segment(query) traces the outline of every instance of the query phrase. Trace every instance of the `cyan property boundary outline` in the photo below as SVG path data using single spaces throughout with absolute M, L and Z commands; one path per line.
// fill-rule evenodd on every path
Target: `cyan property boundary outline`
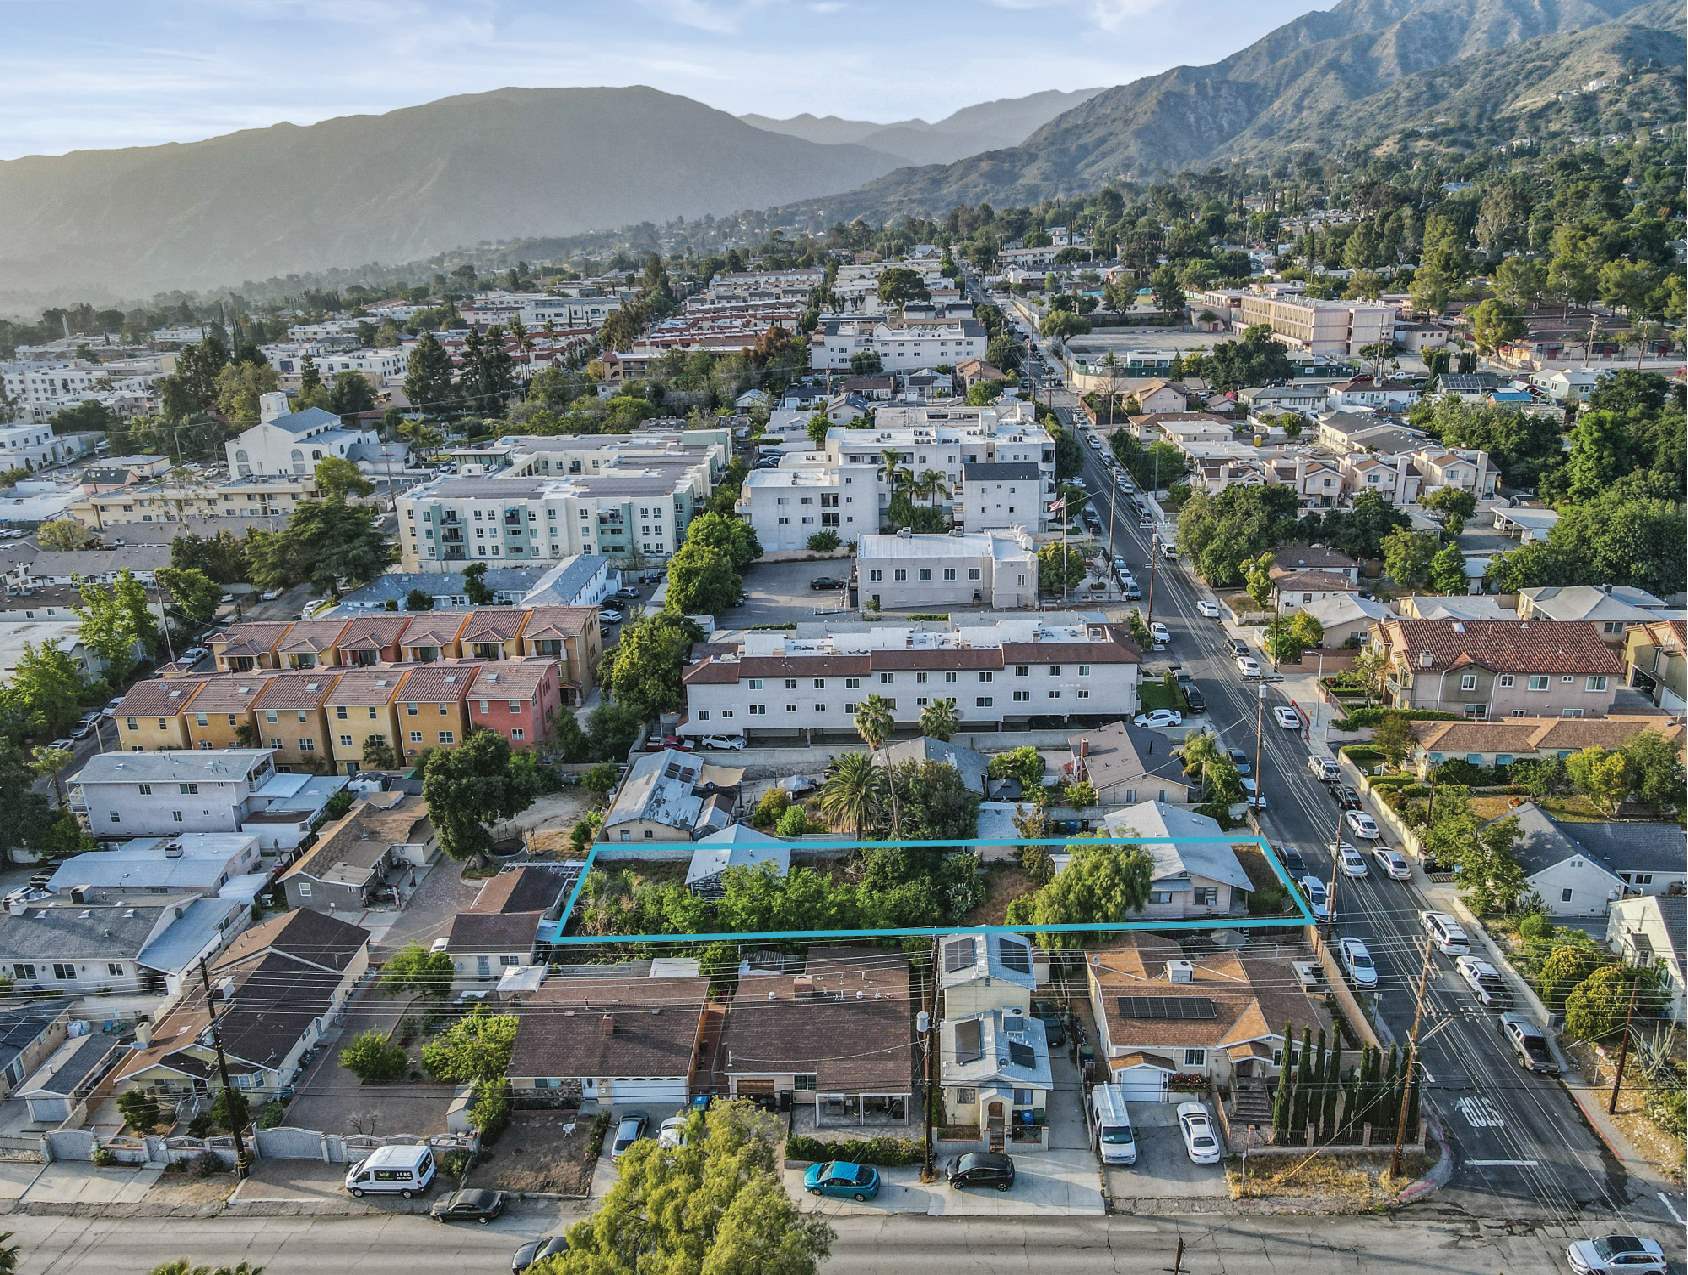
M 1139 919 L 1127 921 L 1020 926 L 1004 925 L 908 927 L 873 929 L 828 929 L 789 931 L 735 931 L 679 934 L 568 935 L 564 934 L 601 850 L 637 850 L 639 858 L 691 855 L 701 846 L 697 843 L 593 843 L 559 919 L 543 927 L 542 940 L 556 947 L 632 944 L 669 945 L 698 942 L 771 942 L 932 937 L 953 934 L 1111 933 L 1149 931 L 1279 928 L 1297 924 L 1312 926 L 1318 924 L 1301 892 L 1266 839 L 1257 835 L 1234 834 L 1214 837 L 1140 837 L 866 841 L 786 842 L 794 850 L 821 851 L 879 848 L 979 850 L 985 847 L 1039 845 L 1061 850 L 1077 845 L 1221 844 L 1227 846 L 1253 845 L 1260 850 L 1293 903 L 1295 912 L 1276 917 L 1215 917 L 1188 919 Z

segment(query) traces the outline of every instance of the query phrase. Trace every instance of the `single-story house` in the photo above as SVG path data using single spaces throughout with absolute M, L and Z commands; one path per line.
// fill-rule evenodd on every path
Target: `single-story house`
M 1655 895 L 1682 890 L 1688 882 L 1688 844 L 1679 825 L 1638 822 L 1563 823 L 1552 819 L 1533 802 L 1524 802 L 1509 813 L 1520 821 L 1520 836 L 1513 850 L 1526 875 L 1525 893 L 1535 893 L 1552 916 L 1604 917 L 1615 900 L 1634 895 Z
M 503 871 L 485 882 L 470 908 L 455 915 L 448 932 L 445 950 L 452 956 L 455 981 L 472 985 L 498 980 L 506 970 L 534 963 L 539 948 L 541 923 L 558 918 L 576 878 L 570 869 L 530 864 Z
M 1180 919 L 1207 916 L 1228 916 L 1246 912 L 1251 882 L 1216 820 L 1160 801 L 1146 801 L 1106 814 L 1100 828 L 1109 837 L 1141 837 L 1154 863 L 1149 904 L 1137 915 L 1150 918 Z M 1070 857 L 1064 853 L 1054 855 L 1058 872 Z
M 1183 805 L 1190 800 L 1189 786 L 1170 744 L 1151 733 L 1144 734 L 1145 748 L 1140 750 L 1124 722 L 1116 722 L 1069 737 L 1069 759 L 1061 768 L 1063 782 L 1086 780 L 1095 788 L 1100 805 L 1128 805 L 1146 801 Z
M 982 796 L 986 795 L 988 783 L 988 761 L 983 755 L 964 745 L 922 736 L 888 744 L 870 755 L 876 765 L 902 765 L 912 762 L 932 762 L 950 765 L 955 768 L 968 790 Z
M 58 1047 L 66 1037 L 74 1001 L 70 999 L 52 999 L 26 1003 L 0 1014 L 0 1099 L 10 1096 L 24 1077 L 33 1073 Z
M 1433 768 L 1444 762 L 1457 760 L 1485 768 L 1508 766 L 1517 761 L 1553 757 L 1564 758 L 1593 745 L 1616 751 L 1644 732 L 1654 731 L 1681 748 L 1684 738 L 1684 725 L 1667 717 L 1636 715 L 1595 718 L 1521 717 L 1493 720 L 1428 721 L 1408 723 L 1414 739 L 1411 758 L 1420 777 L 1428 779 Z
M 746 824 L 733 824 L 727 828 L 700 839 L 693 850 L 686 877 L 687 889 L 703 897 L 719 897 L 724 891 L 724 875 L 731 867 L 769 870 L 782 877 L 790 871 L 791 848 L 788 842 L 764 833 Z
M 290 907 L 329 911 L 361 912 L 384 893 L 396 890 L 396 881 L 420 872 L 438 856 L 437 838 L 423 799 L 392 789 L 372 793 L 354 805 L 341 819 L 325 828 L 319 840 L 288 868 L 279 879 Z
M 715 765 L 680 750 L 666 749 L 640 755 L 633 760 L 604 820 L 601 839 L 610 843 L 649 841 L 691 841 L 727 826 L 733 821 L 743 770 Z
M 18 1087 L 17 1095 L 26 1103 L 31 1122 L 56 1126 L 69 1119 L 74 1111 L 126 1056 L 127 1052 L 114 1036 L 96 1032 L 65 1039 L 54 1053 Z

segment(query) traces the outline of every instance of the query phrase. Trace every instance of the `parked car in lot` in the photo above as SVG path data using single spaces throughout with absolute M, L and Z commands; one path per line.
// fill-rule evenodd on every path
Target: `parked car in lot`
M 1339 944 L 1340 959 L 1344 969 L 1357 988 L 1375 988 L 1378 980 L 1377 971 L 1366 945 L 1358 939 L 1344 937 Z
M 1399 851 L 1380 846 L 1373 849 L 1372 854 L 1373 858 L 1386 876 L 1393 880 L 1408 881 L 1412 879 L 1411 865 Z
M 846 586 L 846 581 L 835 577 L 827 576 L 819 576 L 810 581 L 810 588 L 814 591 L 824 591 L 841 589 Z
M 1190 1159 L 1193 1163 L 1202 1165 L 1217 1164 L 1221 1158 L 1221 1149 L 1209 1114 L 1204 1104 L 1192 1101 L 1178 1104 L 1177 1116 L 1181 1133 Z
M 647 1135 L 649 1124 L 649 1117 L 641 1113 L 623 1117 L 617 1125 L 611 1148 L 611 1159 L 618 1159 L 639 1140 Z
M 1202 617 L 1219 620 L 1221 614 L 1219 606 L 1216 602 L 1205 599 L 1199 599 L 1196 604 L 1198 612 Z
M 1568 1246 L 1567 1257 L 1571 1270 L 1578 1275 L 1665 1275 L 1669 1269 L 1662 1246 L 1656 1240 L 1630 1235 L 1613 1235 L 1576 1241 Z
M 503 1191 L 471 1189 L 457 1191 L 436 1201 L 430 1210 L 430 1215 L 434 1220 L 442 1222 L 457 1221 L 475 1221 L 485 1225 L 501 1214 L 505 1206 L 505 1196 Z
M 1287 730 L 1298 731 L 1302 725 L 1302 721 L 1298 712 L 1292 707 L 1284 705 L 1274 706 L 1272 711 L 1274 720 L 1279 727 Z
M 1327 890 L 1324 881 L 1313 875 L 1309 874 L 1301 877 L 1298 883 L 1315 918 L 1322 921 L 1329 916 Z
M 1429 935 L 1435 948 L 1445 955 L 1456 957 L 1469 954 L 1470 949 L 1469 938 L 1456 919 L 1448 914 L 1431 910 L 1419 911 L 1420 926 Z
M 1512 997 L 1497 969 L 1489 963 L 1473 956 L 1467 955 L 1455 958 L 1456 971 L 1472 990 L 1479 1002 L 1487 1008 L 1506 1009 L 1512 1004 Z
M 542 1237 L 522 1245 L 513 1256 L 511 1264 L 512 1275 L 520 1275 L 541 1260 L 561 1255 L 567 1252 L 567 1243 L 562 1235 Z
M 1149 712 L 1138 714 L 1134 719 L 1134 724 L 1140 728 L 1154 729 L 1178 726 L 1182 724 L 1182 715 L 1179 711 L 1170 709 L 1156 709 Z
M 674 1149 L 686 1146 L 687 1140 L 686 1128 L 688 1121 L 688 1116 L 682 1113 L 667 1118 L 660 1124 L 657 1141 L 660 1147 Z
M 1503 1013 L 1499 1021 L 1500 1030 L 1512 1046 L 1521 1065 L 1527 1070 L 1540 1074 L 1552 1076 L 1558 1075 L 1559 1069 L 1552 1056 L 1545 1033 L 1525 1016 L 1515 1013 Z
M 805 1173 L 805 1190 L 811 1195 L 841 1197 L 864 1201 L 877 1197 L 880 1190 L 880 1178 L 876 1169 L 871 1166 L 838 1161 L 812 1164 Z
M 729 750 L 736 751 L 743 750 L 746 746 L 746 740 L 742 737 L 734 736 L 713 735 L 702 737 L 698 740 L 698 746 L 707 749 Z
M 1370 815 L 1358 810 L 1346 810 L 1344 817 L 1345 824 L 1353 834 L 1363 839 L 1374 841 L 1378 839 L 1379 830 L 1375 821 Z
M 963 1188 L 973 1186 L 990 1186 L 1000 1191 L 1007 1191 L 1013 1186 L 1016 1176 L 1014 1161 L 1006 1154 L 991 1152 L 969 1152 L 956 1157 L 947 1168 L 947 1180 L 952 1188 Z
M 1342 842 L 1339 847 L 1339 863 L 1343 874 L 1353 877 L 1365 877 L 1368 873 L 1368 866 L 1365 858 L 1355 846 Z

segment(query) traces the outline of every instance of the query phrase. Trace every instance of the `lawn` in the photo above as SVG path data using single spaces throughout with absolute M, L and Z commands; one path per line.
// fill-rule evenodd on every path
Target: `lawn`
M 1539 799 L 1503 794 L 1474 794 L 1471 799 L 1473 810 L 1484 820 L 1499 818 L 1512 812 L 1515 803 L 1524 800 L 1531 800 L 1546 813 L 1558 820 L 1569 822 L 1606 822 L 1607 818 L 1586 798 L 1579 795 L 1553 796 Z
M 1169 689 L 1163 680 L 1146 680 L 1139 684 L 1140 711 L 1147 712 L 1157 709 L 1173 709 L 1182 712 L 1187 711 L 1187 703 L 1182 692 L 1175 684 Z

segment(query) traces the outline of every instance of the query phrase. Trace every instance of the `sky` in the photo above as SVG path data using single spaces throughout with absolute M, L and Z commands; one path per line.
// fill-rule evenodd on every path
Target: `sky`
M 0 158 L 192 140 L 283 121 L 305 124 L 343 114 L 376 113 L 456 94 L 497 88 L 645 84 L 734 112 L 787 116 L 805 111 L 884 121 L 919 116 L 932 121 L 973 102 L 1043 91 L 1114 85 L 1182 63 L 1201 64 L 1223 57 L 1300 13 L 1332 2 L 1308 0 L 613 0 L 60 0 L 0 0 Z

